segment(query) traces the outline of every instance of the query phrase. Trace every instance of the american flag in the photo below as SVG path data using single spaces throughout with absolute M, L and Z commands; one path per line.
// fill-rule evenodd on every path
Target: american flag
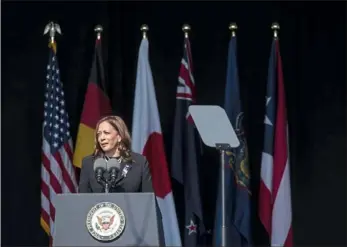
M 55 209 L 52 203 L 52 199 L 55 194 L 66 193 L 75 193 L 77 190 L 77 183 L 74 169 L 71 161 L 72 157 L 72 140 L 69 131 L 69 124 L 68 113 L 66 112 L 63 87 L 60 77 L 58 62 L 56 54 L 56 43 L 50 43 L 49 48 L 49 61 L 47 66 L 47 70 L 45 90 L 44 113 L 43 129 L 42 150 L 41 186 L 41 225 L 48 235 L 52 236 L 54 231 Z

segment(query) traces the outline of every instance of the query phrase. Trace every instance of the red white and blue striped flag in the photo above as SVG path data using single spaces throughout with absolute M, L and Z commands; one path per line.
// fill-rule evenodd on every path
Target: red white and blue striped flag
M 60 80 L 60 74 L 56 52 L 56 43 L 50 43 L 49 48 L 49 61 L 47 66 L 47 70 L 45 90 L 44 113 L 42 148 L 41 189 L 41 225 L 49 236 L 51 241 L 54 230 L 55 212 L 55 208 L 52 203 L 52 199 L 55 194 L 68 193 L 75 193 L 77 190 L 76 174 L 71 161 L 72 157 L 73 149 L 71 136 L 69 130 L 69 120 L 65 105 L 63 86 Z
M 288 132 L 285 101 L 285 97 L 281 58 L 280 56 L 279 43 L 277 38 L 273 40 L 269 64 L 268 79 L 266 101 L 266 111 L 264 123 L 265 124 L 264 147 L 262 155 L 260 191 L 259 198 L 259 213 L 260 219 L 266 230 L 269 236 L 270 246 L 281 246 L 288 247 L 293 245 L 292 234 L 292 215 L 291 196 L 290 173 L 289 151 Z

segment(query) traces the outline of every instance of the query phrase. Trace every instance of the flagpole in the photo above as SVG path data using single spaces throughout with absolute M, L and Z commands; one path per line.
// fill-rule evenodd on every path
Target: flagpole
M 190 32 L 191 28 L 188 24 L 184 24 L 182 28 L 182 30 L 184 33 L 184 37 L 187 38 L 188 38 L 189 30 Z
M 236 36 L 236 31 L 238 28 L 236 23 L 231 23 L 229 26 L 229 30 L 231 30 L 231 36 L 234 37 Z
M 272 23 L 271 28 L 274 32 L 273 37 L 275 38 L 273 39 L 278 39 L 278 31 L 280 28 L 279 24 L 277 22 L 273 22 L 275 23 Z
M 48 23 L 45 27 L 44 31 L 44 35 L 46 35 L 49 31 L 50 40 L 50 42 L 52 45 L 55 41 L 55 37 L 56 33 L 60 34 L 61 36 L 61 29 L 59 25 L 60 24 L 55 23 L 51 21 L 51 22 Z
M 96 25 L 98 26 L 95 26 L 94 30 L 97 34 L 97 39 L 100 40 L 101 38 L 101 34 L 103 31 L 103 27 L 100 25 Z
M 226 239 L 226 235 L 227 229 L 226 224 L 225 203 L 225 155 L 226 151 L 230 149 L 230 146 L 227 144 L 218 144 L 216 149 L 219 149 L 220 153 L 220 159 L 221 167 L 220 172 L 221 180 L 220 184 L 221 188 L 221 222 L 222 220 L 221 227 L 221 245 L 222 247 L 226 247 L 227 246 Z M 234 37 L 236 36 L 236 31 L 237 27 L 236 23 L 232 23 L 229 25 L 229 29 L 231 32 L 231 36 Z
M 142 25 L 141 25 L 140 29 L 142 33 L 143 37 L 143 39 L 147 39 L 147 32 L 149 29 L 148 25 L 144 24 Z

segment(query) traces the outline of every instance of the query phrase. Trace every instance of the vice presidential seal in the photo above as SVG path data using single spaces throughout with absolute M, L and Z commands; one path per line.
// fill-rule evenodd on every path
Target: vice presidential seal
M 110 202 L 101 202 L 92 207 L 88 213 L 86 221 L 86 226 L 90 234 L 96 239 L 102 241 L 111 241 L 115 239 L 120 236 L 123 232 L 125 227 L 125 217 L 123 212 L 121 208 L 115 204 Z

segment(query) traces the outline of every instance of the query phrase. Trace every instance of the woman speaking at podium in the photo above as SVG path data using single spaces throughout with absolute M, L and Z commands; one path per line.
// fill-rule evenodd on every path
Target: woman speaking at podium
M 147 159 L 142 155 L 131 151 L 131 138 L 127 127 L 124 121 L 119 116 L 108 116 L 99 120 L 96 126 L 95 133 L 95 148 L 93 154 L 83 158 L 82 163 L 79 185 L 79 193 L 125 192 L 153 192 L 152 180 Z

